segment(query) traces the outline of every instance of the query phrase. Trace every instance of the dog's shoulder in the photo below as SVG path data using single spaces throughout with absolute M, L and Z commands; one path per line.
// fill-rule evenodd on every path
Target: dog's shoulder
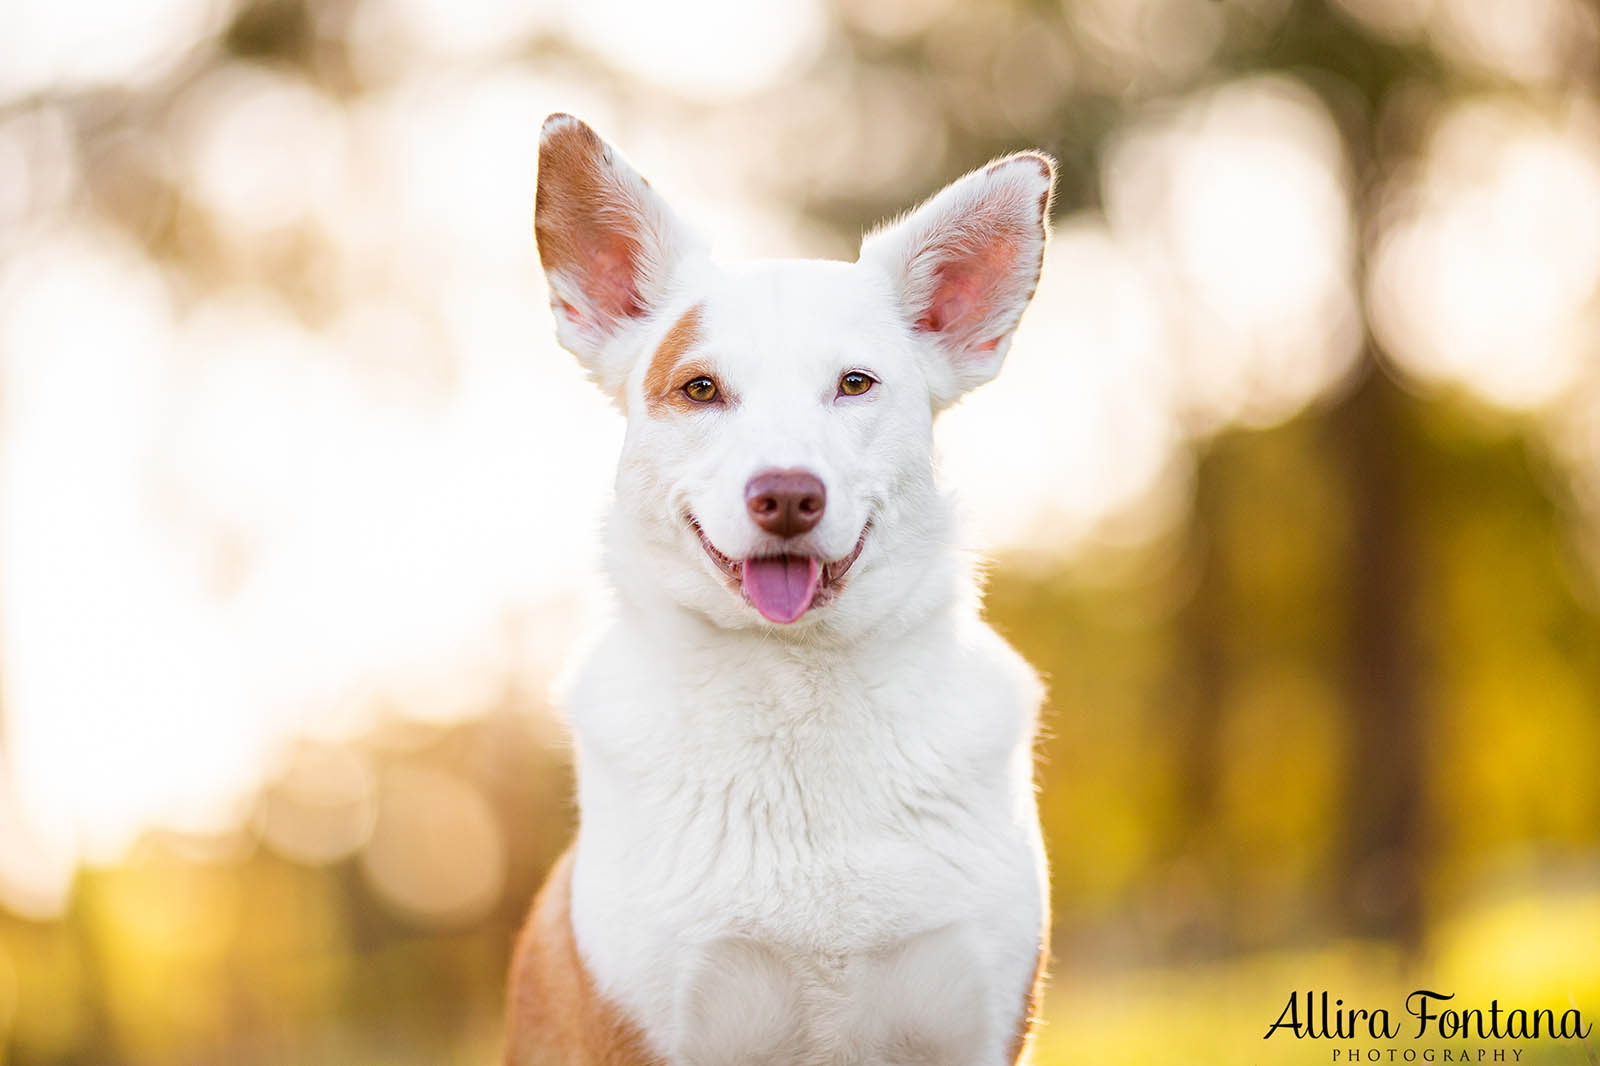
M 964 743 L 990 748 L 997 754 L 1032 744 L 1046 690 L 1043 680 L 1017 650 L 974 611 L 955 613 L 950 629 L 940 632 L 939 638 L 900 665 L 886 664 L 887 669 L 920 692 L 922 701 L 946 704 L 962 731 L 973 731 Z

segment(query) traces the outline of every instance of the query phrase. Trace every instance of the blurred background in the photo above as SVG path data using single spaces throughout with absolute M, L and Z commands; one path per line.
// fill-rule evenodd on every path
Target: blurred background
M 621 423 L 555 344 L 530 226 L 540 119 L 566 109 L 595 124 L 726 254 L 853 257 L 860 230 L 1000 152 L 1041 145 L 1064 164 L 1044 277 L 1003 376 L 942 421 L 944 470 L 967 510 L 966 545 L 991 556 L 989 617 L 1050 678 L 1041 795 L 1054 872 L 1056 969 L 1037 1058 L 1042 1064 L 1314 1062 L 1326 1048 L 1261 1037 L 1295 989 L 1393 1009 L 1418 984 L 1484 1004 L 1600 1008 L 1600 8 L 1585 0 L 691 0 L 672 4 L 601 0 L 16 0 L 0 5 L 0 1060 L 23 1063 L 497 1062 L 504 965 L 526 902 L 571 830 L 570 767 L 556 700 L 561 667 L 606 608 L 594 550 Z M 1581 1062 L 1581 1049 L 1540 1042 L 1523 1062 Z

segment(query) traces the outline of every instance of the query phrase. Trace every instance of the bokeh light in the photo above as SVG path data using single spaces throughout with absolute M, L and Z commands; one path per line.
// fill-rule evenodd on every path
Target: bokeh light
M 88 89 L 146 83 L 171 69 L 219 28 L 224 6 L 214 0 L 152 0 L 137 4 L 8 4 L 0 15 L 0 99 L 19 97 L 49 89 Z
M 1259 426 L 1287 418 L 1350 371 L 1361 337 L 1350 276 L 1352 244 L 1340 136 L 1322 104 L 1305 87 L 1283 78 L 1236 82 L 1129 129 L 1108 153 L 1106 196 L 1109 219 L 1139 253 L 1160 285 L 1177 336 L 1168 348 L 1186 410 L 1202 428 L 1242 421 Z
M 489 805 L 471 785 L 433 769 L 401 766 L 388 769 L 381 784 L 380 815 L 372 837 L 362 851 L 362 870 L 381 900 L 409 915 L 430 922 L 466 923 L 482 916 L 499 901 L 504 875 L 502 832 Z
M 1593 107 L 1571 103 L 1549 115 L 1509 99 L 1465 103 L 1441 118 L 1430 136 L 1426 159 L 1391 192 L 1393 220 L 1375 248 L 1369 293 L 1374 325 L 1389 352 L 1409 370 L 1429 380 L 1463 385 L 1489 402 L 1522 409 L 1546 405 L 1563 395 L 1594 360 L 1600 315 L 1594 296 L 1600 285 L 1600 116 Z

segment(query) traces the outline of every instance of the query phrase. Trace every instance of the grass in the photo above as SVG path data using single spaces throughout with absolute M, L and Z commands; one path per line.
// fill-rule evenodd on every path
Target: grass
M 1033 1058 L 1034 1066 L 1305 1066 L 1348 1063 L 1351 1050 L 1360 1051 L 1362 1061 L 1439 1063 L 1448 1049 L 1453 1062 L 1504 1062 L 1535 1066 L 1595 1066 L 1600 1038 L 1600 890 L 1561 893 L 1535 892 L 1504 896 L 1465 911 L 1438 926 L 1425 958 L 1409 965 L 1392 948 L 1368 943 L 1335 943 L 1319 950 L 1258 955 L 1204 966 L 1146 969 L 1110 974 L 1060 969 L 1048 996 Z M 1444 1040 L 1433 1034 L 1416 1040 L 1416 1020 L 1404 1011 L 1407 994 L 1420 987 L 1456 995 L 1448 1006 L 1487 1008 L 1496 999 L 1502 1010 L 1550 1008 L 1557 1019 L 1575 1006 L 1594 1031 L 1587 1042 L 1550 1040 Z M 1287 1029 L 1263 1039 L 1292 992 L 1325 991 L 1349 1007 L 1386 1008 L 1401 1032 L 1396 1038 L 1297 1039 Z

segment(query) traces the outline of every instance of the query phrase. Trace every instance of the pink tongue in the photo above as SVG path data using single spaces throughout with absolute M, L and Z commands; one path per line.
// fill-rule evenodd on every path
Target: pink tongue
M 819 584 L 820 568 L 816 560 L 810 557 L 789 555 L 777 557 L 746 559 L 742 565 L 743 589 L 751 602 L 764 617 L 773 622 L 786 624 L 798 620 L 811 605 Z

